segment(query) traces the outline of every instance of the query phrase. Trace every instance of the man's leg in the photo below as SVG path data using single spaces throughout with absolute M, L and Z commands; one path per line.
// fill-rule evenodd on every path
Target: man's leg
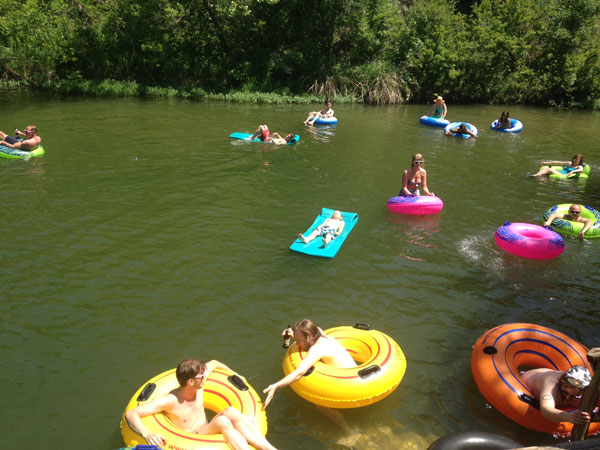
M 241 433 L 236 430 L 231 420 L 222 412 L 214 417 L 211 421 L 193 431 L 197 434 L 205 434 L 209 435 L 216 434 L 222 434 L 227 443 L 232 450 L 248 450 L 249 448 L 247 441 Z
M 236 430 L 244 437 L 246 441 L 257 449 L 262 450 L 276 450 L 274 446 L 272 446 L 259 430 L 256 425 L 234 408 L 229 407 L 220 413 L 230 420 Z

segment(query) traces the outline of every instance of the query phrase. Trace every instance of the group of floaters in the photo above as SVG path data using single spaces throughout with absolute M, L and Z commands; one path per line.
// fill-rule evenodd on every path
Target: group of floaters
M 543 226 L 526 223 L 513 223 L 507 222 L 495 231 L 495 241 L 500 248 L 507 252 L 521 257 L 533 259 L 551 259 L 560 255 L 565 249 L 565 244 L 562 235 L 591 239 L 600 238 L 600 212 L 591 206 L 587 205 L 565 203 L 554 205 L 543 213 Z M 590 165 L 583 164 L 583 156 L 579 154 L 574 156 L 570 165 L 564 167 L 545 165 L 533 176 L 546 175 L 554 176 L 559 179 L 565 178 L 588 177 Z
M 554 206 L 544 214 L 545 228 L 532 224 L 507 222 L 496 231 L 495 238 L 497 245 L 505 251 L 525 258 L 544 259 L 555 258 L 565 250 L 564 241 L 557 233 L 588 238 L 600 237 L 600 213 L 590 206 L 563 204 Z M 423 155 L 417 154 L 412 157 L 411 168 L 404 171 L 401 191 L 398 196 L 390 198 L 387 203 L 387 209 L 395 213 L 414 215 L 427 215 L 440 213 L 444 206 L 443 200 L 428 190 Z M 344 232 L 326 226 L 325 222 L 332 220 L 333 210 L 324 207 L 321 213 L 305 233 L 309 239 L 300 234 L 298 238 L 291 246 L 292 250 L 316 256 L 333 258 L 358 220 L 358 213 L 340 211 L 342 224 L 349 223 Z M 475 126 L 466 122 L 450 122 L 446 119 L 447 107 L 443 98 L 438 95 L 428 115 L 420 117 L 420 123 L 436 127 L 445 127 L 445 135 L 467 138 L 477 137 L 478 132 Z M 578 178 L 588 178 L 590 166 L 584 163 L 582 154 L 574 155 L 572 162 L 562 161 L 542 161 L 542 166 L 538 172 L 531 176 L 548 176 L 555 179 Z M 271 133 L 266 125 L 260 125 L 254 134 L 244 133 L 231 133 L 230 138 L 277 144 L 296 144 L 300 136 L 289 133 L 284 139 L 277 133 Z M 493 130 L 511 133 L 521 132 L 523 124 L 516 119 L 510 118 L 508 111 L 503 111 L 499 119 L 493 121 L 490 126 Z M 311 111 L 303 123 L 309 125 L 319 124 L 319 120 L 329 120 L 337 124 L 330 100 L 326 100 L 326 108 L 320 111 Z M 323 239 L 323 244 L 319 246 L 312 240 L 320 235 Z M 581 209 L 571 214 L 571 206 Z
M 299 135 L 292 133 L 287 134 L 283 139 L 279 133 L 270 131 L 267 125 L 260 125 L 253 134 L 250 133 L 236 132 L 230 134 L 230 138 L 255 142 L 268 143 L 278 145 L 292 145 L 298 143 L 300 139 Z M 325 102 L 325 108 L 320 111 L 313 111 L 309 112 L 307 118 L 303 123 L 310 126 L 319 125 L 336 125 L 339 120 L 335 117 L 331 102 L 328 98 Z
M 550 259 L 559 256 L 565 249 L 564 239 L 557 233 L 584 238 L 600 238 L 600 213 L 592 207 L 574 204 L 560 204 L 552 207 L 543 214 L 544 226 L 525 223 L 506 223 L 497 229 L 494 235 L 497 245 L 506 252 L 522 257 L 536 259 Z M 467 138 L 478 136 L 478 129 L 468 122 L 450 122 L 446 119 L 447 107 L 443 98 L 438 95 L 428 114 L 420 118 L 420 124 L 437 127 L 444 127 L 446 135 Z M 531 176 L 547 176 L 554 179 L 588 178 L 591 167 L 583 162 L 583 155 L 577 153 L 571 161 L 542 161 L 542 166 L 539 171 Z M 402 193 L 400 197 L 394 197 L 389 200 L 387 206 L 390 211 L 408 214 L 435 214 L 443 208 L 443 202 L 425 197 L 411 198 Z M 492 130 L 510 133 L 520 132 L 524 126 L 519 120 L 510 118 L 508 111 L 503 111 L 499 119 L 493 121 L 490 126 Z
M 257 448 L 275 448 L 266 440 L 267 426 L 266 407 L 273 398 L 276 390 L 289 385 L 299 396 L 316 405 L 327 408 L 324 412 L 329 418 L 341 414 L 339 410 L 362 407 L 373 404 L 389 396 L 401 382 L 406 370 L 406 358 L 401 348 L 391 337 L 364 324 L 331 328 L 324 331 L 306 319 L 283 331 L 283 347 L 288 349 L 283 359 L 283 378 L 265 389 L 267 396 L 264 403 L 246 379 L 215 360 L 205 364 L 194 360 L 184 360 L 179 366 L 153 377 L 137 390 L 127 405 L 121 421 L 121 432 L 126 445 L 132 447 L 146 443 L 169 449 L 194 450 L 205 448 L 230 449 L 232 433 L 218 432 L 223 423 L 230 423 L 246 440 L 254 431 L 263 437 L 251 443 Z M 478 388 L 489 403 L 513 421 L 527 428 L 563 437 L 569 437 L 574 424 L 590 419 L 578 409 L 582 394 L 592 381 L 593 370 L 587 358 L 588 348 L 564 334 L 546 327 L 527 323 L 509 323 L 488 330 L 474 343 L 471 358 L 471 369 Z M 187 411 L 185 403 L 190 401 L 217 414 L 215 418 L 208 422 L 203 412 L 204 423 L 199 434 L 177 423 Z M 555 379 L 559 393 L 554 401 L 540 398 L 540 391 L 547 389 L 536 385 L 540 376 Z M 204 366 L 193 373 L 179 368 L 195 362 Z M 590 435 L 600 432 L 600 423 L 590 423 L 588 431 Z M 341 417 L 340 421 L 347 432 L 353 431 Z M 220 425 L 209 426 L 221 414 Z M 243 426 L 237 420 L 250 421 Z M 192 399 L 185 397 L 190 393 L 194 394 Z M 292 336 L 296 341 L 290 346 Z
M 477 127 L 471 123 L 458 121 L 452 123 L 446 118 L 447 112 L 447 107 L 442 96 L 438 96 L 435 100 L 428 114 L 421 117 L 420 122 L 421 124 L 434 127 L 443 127 L 445 135 L 459 137 L 466 139 L 473 137 L 477 138 L 479 134 Z M 516 119 L 510 118 L 508 111 L 503 111 L 498 119 L 494 120 L 490 125 L 491 130 L 508 133 L 515 133 L 520 132 L 523 128 L 523 123 Z
M 266 450 L 275 448 L 266 440 L 267 420 L 265 409 L 272 399 L 277 389 L 290 385 L 299 396 L 316 405 L 327 408 L 323 413 L 348 432 L 353 432 L 357 439 L 361 434 L 348 426 L 338 410 L 362 407 L 373 404 L 389 396 L 401 382 L 406 369 L 406 359 L 400 347 L 391 337 L 364 324 L 331 328 L 324 331 L 307 318 L 283 330 L 283 347 L 288 349 L 283 361 L 284 377 L 264 390 L 267 395 L 264 403 L 245 379 L 220 362 L 213 360 L 206 363 L 190 359 L 182 361 L 176 369 L 171 369 L 150 379 L 137 390 L 127 405 L 121 421 L 121 432 L 126 445 L 132 447 L 146 443 L 164 448 L 181 450 L 247 448 L 247 444 Z M 203 408 L 218 414 L 208 422 Z M 296 341 L 289 346 L 292 336 Z

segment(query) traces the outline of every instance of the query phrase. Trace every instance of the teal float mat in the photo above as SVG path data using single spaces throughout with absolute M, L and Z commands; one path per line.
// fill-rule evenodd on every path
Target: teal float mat
M 359 213 L 347 212 L 342 212 L 342 216 L 345 222 L 344 228 L 341 234 L 334 239 L 324 248 L 320 248 L 322 244 L 322 238 L 318 237 L 307 244 L 303 243 L 299 238 L 290 246 L 291 250 L 309 255 L 327 258 L 334 258 L 348 236 L 358 221 Z M 325 219 L 330 218 L 335 210 L 327 208 L 322 208 L 321 214 L 317 216 L 313 223 L 303 235 L 307 236 L 319 225 L 325 221 Z
M 235 132 L 229 135 L 230 139 L 247 140 L 254 134 L 247 133 Z M 286 144 L 288 145 L 292 145 L 297 143 L 300 139 L 299 135 L 295 135 L 295 138 L 291 140 Z M 265 143 L 259 139 L 261 138 L 257 138 L 253 140 L 250 142 L 254 142 Z M 267 144 L 274 144 L 271 142 L 267 142 Z

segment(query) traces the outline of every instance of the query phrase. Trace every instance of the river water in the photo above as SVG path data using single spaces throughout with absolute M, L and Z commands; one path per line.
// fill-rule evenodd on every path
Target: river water
M 218 359 L 244 375 L 258 392 L 282 376 L 281 329 L 307 316 L 324 328 L 364 322 L 396 339 L 407 357 L 407 372 L 398 389 L 382 403 L 345 412 L 347 420 L 364 433 L 356 448 L 424 449 L 439 436 L 458 430 L 483 430 L 502 434 L 528 445 L 552 442 L 552 437 L 523 429 L 486 404 L 470 373 L 472 343 L 487 329 L 508 322 L 531 322 L 557 329 L 591 347 L 599 345 L 598 292 L 600 285 L 599 242 L 566 237 L 566 251 L 554 261 L 525 260 L 502 252 L 493 241 L 493 232 L 506 221 L 540 223 L 543 212 L 553 204 L 574 202 L 600 207 L 600 181 L 594 169 L 600 161 L 600 113 L 511 106 L 510 113 L 526 125 L 519 135 L 491 132 L 488 124 L 498 117 L 503 107 L 449 105 L 449 119 L 471 122 L 480 128 L 480 139 L 445 138 L 441 130 L 418 125 L 429 105 L 382 107 L 334 105 L 340 123 L 334 128 L 305 128 L 302 123 L 308 110 L 317 107 L 245 105 L 168 100 L 71 98 L 1 91 L 0 130 L 37 124 L 47 155 L 31 160 L 0 160 L 2 216 L 0 319 L 1 396 L 4 406 L 0 428 L 5 448 L 80 448 L 103 450 L 123 447 L 118 424 L 127 401 L 146 380 L 176 365 L 182 358 Z M 282 449 L 332 449 L 342 434 L 289 388 L 278 392 L 268 411 L 270 441 Z M 358 213 L 360 220 L 333 261 L 309 257 L 288 250 L 297 233 L 305 231 L 323 206 Z M 444 210 L 436 216 L 410 217 L 388 213 L 385 202 L 400 189 L 402 171 L 418 151 L 425 157 L 430 189 L 444 200 Z M 542 159 L 568 159 L 580 151 L 593 168 L 588 182 L 528 178 Z M 229 140 L 231 131 L 251 132 L 262 122 L 284 135 L 291 131 L 302 136 L 299 145 L 282 147 Z

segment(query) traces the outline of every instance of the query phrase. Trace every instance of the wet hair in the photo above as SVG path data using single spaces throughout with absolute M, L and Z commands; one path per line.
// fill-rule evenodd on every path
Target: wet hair
M 318 327 L 315 323 L 308 319 L 304 319 L 297 322 L 293 327 L 294 331 L 302 335 L 311 347 L 317 339 L 322 335 Z
M 583 165 L 584 163 L 584 158 L 582 154 L 576 154 L 572 159 L 572 164 L 575 165 Z
M 176 370 L 176 376 L 179 383 L 181 387 L 184 387 L 187 383 L 188 380 L 206 371 L 206 365 L 204 362 L 194 359 L 186 359 L 179 363 Z
M 33 132 L 37 134 L 37 127 L 34 125 L 29 125 L 25 128 L 29 127 Z
M 468 129 L 467 125 L 464 122 L 459 125 L 458 132 L 463 133 L 461 134 L 466 134 L 466 133 Z
M 288 143 L 295 138 L 295 135 L 290 133 L 291 134 L 289 134 L 284 138 L 287 143 L 288 141 Z

